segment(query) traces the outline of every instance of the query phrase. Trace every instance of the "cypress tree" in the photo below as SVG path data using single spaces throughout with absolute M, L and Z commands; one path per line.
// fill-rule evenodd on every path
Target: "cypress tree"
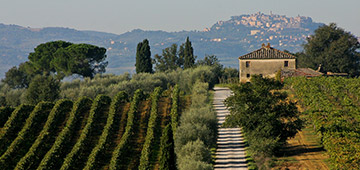
M 189 42 L 189 38 L 188 36 L 185 43 L 185 47 L 183 52 L 184 58 L 183 56 L 184 60 L 184 69 L 190 68 L 194 67 L 195 63 L 195 58 L 193 52 L 193 48 L 190 41 Z
M 149 43 L 150 42 L 146 39 L 144 39 L 143 42 L 138 43 L 137 47 L 136 58 L 136 65 L 135 63 L 136 68 L 136 72 L 139 73 L 145 72 L 146 73 L 151 73 L 153 72 L 152 68 L 151 53 Z
M 160 141 L 160 163 L 159 170 L 176 170 L 175 152 L 174 151 L 174 143 L 172 129 L 170 124 L 168 124 L 164 129 Z

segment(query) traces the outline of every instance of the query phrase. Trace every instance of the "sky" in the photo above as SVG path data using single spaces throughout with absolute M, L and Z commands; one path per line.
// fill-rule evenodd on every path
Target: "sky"
M 0 0 L 0 23 L 20 25 L 20 26 L 36 28 L 49 27 L 63 27 L 72 28 L 80 30 L 90 30 L 121 34 L 134 29 L 174 31 L 191 30 L 202 30 L 221 20 L 228 20 L 232 16 L 247 14 L 252 14 L 260 11 L 266 14 L 270 14 L 270 10 L 274 14 L 286 15 L 292 17 L 298 16 L 298 15 L 311 17 L 316 22 L 321 22 L 327 24 L 334 22 L 340 27 L 350 32 L 356 36 L 360 37 L 360 0 Z

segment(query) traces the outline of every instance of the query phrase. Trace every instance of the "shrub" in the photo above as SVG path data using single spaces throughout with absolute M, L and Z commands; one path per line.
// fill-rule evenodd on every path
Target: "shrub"
M 76 132 L 74 128 L 80 127 L 81 123 L 81 119 L 85 114 L 89 112 L 92 104 L 93 103 L 91 99 L 84 97 L 82 97 L 77 100 L 74 104 L 72 110 L 64 128 L 63 129 L 57 137 L 54 144 L 51 148 L 46 154 L 40 163 L 39 167 L 36 169 L 41 170 L 46 170 L 59 169 L 61 166 L 67 153 L 69 152 L 66 151 L 71 151 L 70 139 L 74 137 Z
M 208 83 L 203 83 L 198 81 L 193 85 L 192 94 L 192 103 L 189 109 L 182 114 L 180 120 L 180 125 L 176 128 L 175 147 L 176 154 L 178 159 L 177 164 L 179 169 L 212 169 L 211 160 L 211 156 L 204 156 L 207 155 L 211 155 L 210 148 L 216 146 L 217 123 L 216 114 L 212 108 L 209 97 L 208 87 Z M 201 155 L 196 154 L 192 154 L 192 152 L 197 153 L 197 151 L 201 151 Z
M 28 89 L 26 91 L 26 101 L 31 104 L 35 104 L 41 101 L 47 101 L 52 102 L 56 100 L 59 96 L 59 91 L 60 83 L 55 79 L 51 76 L 47 76 L 37 75 L 32 80 L 30 84 Z
M 59 127 L 65 120 L 66 116 L 71 110 L 73 103 L 69 100 L 62 99 L 64 100 L 59 100 L 55 105 L 49 115 L 44 127 L 35 141 L 32 145 L 31 147 L 24 157 L 22 157 L 15 168 L 15 169 L 19 170 L 26 169 L 32 169 L 37 168 L 41 160 L 48 150 L 50 149 L 54 142 L 58 132 L 60 130 Z
M 4 126 L 1 130 L 0 137 L 0 155 L 1 155 L 5 152 L 7 148 L 16 137 L 17 137 L 18 133 L 23 127 L 27 119 L 34 108 L 34 106 L 26 105 L 20 105 L 14 110 L 9 118 L 6 122 Z
M 179 170 L 190 170 L 188 169 L 195 170 L 209 170 L 213 169 L 212 165 L 210 164 L 211 160 L 211 154 L 208 149 L 200 139 L 197 139 L 199 140 L 189 142 L 181 148 L 181 150 L 177 153 L 178 165 Z
M 53 106 L 53 104 L 48 102 L 40 102 L 34 109 L 27 119 L 25 124 L 21 131 L 20 131 L 18 135 L 13 141 L 6 151 L 0 158 L 0 167 L 4 168 L 5 169 L 13 169 L 16 164 L 27 152 L 31 146 L 34 142 L 36 138 L 39 134 L 42 129 L 45 122 Z

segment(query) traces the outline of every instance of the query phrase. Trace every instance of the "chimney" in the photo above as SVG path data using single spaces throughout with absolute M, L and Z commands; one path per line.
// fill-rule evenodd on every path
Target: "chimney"
M 321 72 L 321 68 L 322 66 L 321 63 L 316 71 L 318 72 Z
M 267 44 L 266 48 L 270 48 L 270 43 L 267 43 Z

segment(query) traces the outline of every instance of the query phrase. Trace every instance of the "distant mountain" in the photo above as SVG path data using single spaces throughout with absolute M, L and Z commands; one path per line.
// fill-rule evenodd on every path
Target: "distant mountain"
M 150 40 L 151 50 L 152 54 L 161 54 L 162 49 L 169 47 L 172 43 L 182 44 L 188 35 L 194 47 L 195 54 L 201 59 L 205 54 L 216 55 L 225 66 L 237 67 L 237 57 L 245 54 L 261 47 L 262 43 L 271 43 L 271 46 L 282 50 L 286 49 L 292 52 L 302 51 L 302 45 L 308 36 L 312 34 L 323 23 L 314 23 L 310 17 L 299 16 L 295 17 L 288 17 L 281 15 L 268 15 L 261 13 L 248 15 L 232 16 L 230 20 L 224 21 L 219 21 L 212 26 L 201 31 L 186 31 L 176 32 L 154 31 L 146 31 L 138 29 L 133 30 L 120 35 L 95 31 L 81 31 L 68 28 L 54 27 L 42 28 L 38 29 L 22 27 L 21 26 L 0 24 L 0 78 L 3 78 L 5 73 L 9 68 L 27 60 L 27 56 L 38 45 L 50 41 L 60 40 L 69 41 L 75 43 L 88 43 L 107 48 L 107 53 L 109 64 L 106 72 L 118 74 L 126 71 L 133 72 L 134 68 L 136 47 L 138 42 L 146 38 Z

